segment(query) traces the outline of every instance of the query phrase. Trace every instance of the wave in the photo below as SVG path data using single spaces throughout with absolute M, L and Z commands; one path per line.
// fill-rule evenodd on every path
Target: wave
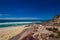
M 9 24 L 22 24 L 31 23 L 33 22 L 7 22 L 5 23 L 0 23 L 0 25 Z
M 39 22 L 7 22 L 3 23 L 0 23 L 0 25 L 9 24 L 24 24 L 35 23 L 41 23 Z
M 28 25 L 34 23 L 41 23 L 39 22 L 7 22 L 3 23 L 0 23 L 0 28 L 5 27 L 15 26 L 22 25 Z

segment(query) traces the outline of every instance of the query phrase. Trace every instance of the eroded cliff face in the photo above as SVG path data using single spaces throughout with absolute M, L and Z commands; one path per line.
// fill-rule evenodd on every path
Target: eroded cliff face
M 41 38 L 40 39 L 44 40 L 45 38 L 46 40 L 60 40 L 60 14 L 57 15 L 55 16 L 54 16 L 54 18 L 48 21 L 47 23 L 46 22 L 42 22 L 41 25 L 43 25 L 43 26 L 40 26 L 40 28 L 39 31 L 40 33 L 39 34 L 41 34 L 40 36 Z M 41 27 L 43 27 L 43 30 L 41 30 L 42 28 Z M 46 38 L 44 36 L 46 36 Z M 46 32 L 47 29 L 47 32 Z M 44 35 L 44 34 L 46 34 Z M 44 27 L 43 26 L 44 26 Z M 45 29 L 45 30 L 44 29 Z M 44 30 L 44 31 L 43 31 Z M 42 31 L 42 32 L 41 31 Z M 43 33 L 42 33 L 43 32 Z M 52 32 L 52 33 L 51 33 Z M 42 33 L 42 34 L 41 33 Z M 50 33 L 50 34 L 49 34 Z M 43 35 L 43 36 L 42 36 Z M 48 37 L 47 37 L 48 36 Z
M 53 20 L 55 24 L 60 25 L 60 14 L 59 14 L 55 16 L 54 16 Z

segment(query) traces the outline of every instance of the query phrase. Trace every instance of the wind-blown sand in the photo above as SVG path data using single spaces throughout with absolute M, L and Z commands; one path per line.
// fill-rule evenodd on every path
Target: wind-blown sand
M 23 26 L 12 27 L 0 28 L 0 40 L 7 40 L 12 37 L 15 36 L 23 31 L 26 27 L 25 26 L 27 25 L 21 25 Z

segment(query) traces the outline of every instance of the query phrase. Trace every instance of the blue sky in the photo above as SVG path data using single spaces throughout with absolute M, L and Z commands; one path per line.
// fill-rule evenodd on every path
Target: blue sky
M 43 19 L 41 20 L 50 19 L 55 15 L 58 14 L 60 14 L 60 0 L 0 0 L 0 19 Z

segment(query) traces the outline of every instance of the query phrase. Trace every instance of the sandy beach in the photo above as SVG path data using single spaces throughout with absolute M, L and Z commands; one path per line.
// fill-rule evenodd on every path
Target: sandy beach
M 23 26 L 12 27 L 0 28 L 0 40 L 7 40 L 12 37 L 15 36 L 23 31 L 26 27 L 25 26 L 27 25 L 21 25 Z

